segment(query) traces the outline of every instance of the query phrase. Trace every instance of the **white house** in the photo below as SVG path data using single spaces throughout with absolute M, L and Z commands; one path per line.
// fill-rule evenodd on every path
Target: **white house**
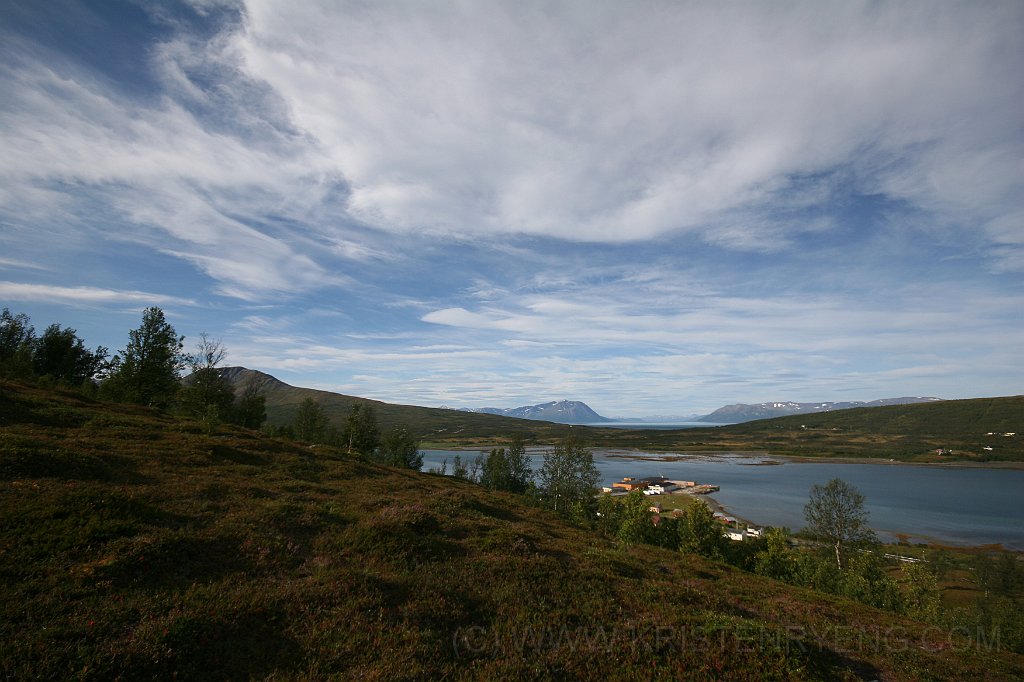
M 731 540 L 736 541 L 744 541 L 746 538 L 746 532 L 743 530 L 728 530 L 724 535 Z

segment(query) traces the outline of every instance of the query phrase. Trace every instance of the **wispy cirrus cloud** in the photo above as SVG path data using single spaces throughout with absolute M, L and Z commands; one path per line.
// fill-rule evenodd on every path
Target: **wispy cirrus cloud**
M 301 9 L 269 0 L 247 2 L 245 30 L 231 36 L 249 74 L 267 80 L 287 104 L 298 126 L 314 137 L 351 184 L 349 212 L 383 229 L 495 234 L 524 233 L 587 241 L 628 242 L 686 230 L 729 249 L 783 248 L 806 230 L 828 229 L 828 211 L 817 218 L 800 213 L 858 193 L 880 194 L 934 216 L 959 211 L 979 227 L 966 228 L 965 236 L 1000 246 L 989 253 L 1005 265 L 1014 262 L 999 221 L 1020 207 L 1022 142 L 1019 134 L 1022 88 L 1013 56 L 1024 57 L 1024 15 L 1013 2 L 989 4 L 984 11 L 963 2 L 937 5 L 849 3 L 840 8 L 812 3 L 718 7 L 656 3 L 643 6 L 566 3 L 556 10 L 536 3 L 434 6 L 385 4 L 369 9 L 311 2 Z
M 42 302 L 59 302 L 75 304 L 88 303 L 103 303 L 149 305 L 167 305 L 171 304 L 190 306 L 197 305 L 194 300 L 148 292 L 105 289 L 85 286 L 71 287 L 0 281 L 0 299 L 15 301 Z
M 341 245 L 330 252 L 334 258 L 359 259 L 372 254 L 370 247 L 345 246 L 344 230 L 317 226 L 328 196 L 336 192 L 341 182 L 335 170 L 324 162 L 313 144 L 288 128 L 287 117 L 268 104 L 253 107 L 257 94 L 261 101 L 277 101 L 250 80 L 231 77 L 239 72 L 216 45 L 197 45 L 199 58 L 174 42 L 159 45 L 151 57 L 167 88 L 163 97 L 147 100 L 120 90 L 57 54 L 41 51 L 47 62 L 14 55 L 0 71 L 6 97 L 0 111 L 5 150 L 0 168 L 8 220 L 60 221 L 62 231 L 99 233 L 102 238 L 141 244 L 184 260 L 217 282 L 222 294 L 250 299 L 279 292 L 292 292 L 344 283 L 316 261 L 310 243 L 330 239 Z M 116 220 L 82 222 L 79 215 L 100 211 L 116 216 Z M 203 74 L 202 86 L 185 87 L 186 68 Z M 294 223 L 312 217 L 313 235 L 294 233 Z M 59 196 L 62 213 L 45 210 Z M 227 109 L 216 97 L 229 100 Z

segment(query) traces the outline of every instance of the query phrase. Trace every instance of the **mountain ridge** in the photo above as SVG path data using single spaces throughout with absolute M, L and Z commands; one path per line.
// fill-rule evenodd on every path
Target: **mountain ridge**
M 256 382 L 260 394 L 266 398 L 267 422 L 278 427 L 289 424 L 305 398 L 311 398 L 320 404 L 331 423 L 337 426 L 342 425 L 354 404 L 371 406 L 382 429 L 407 428 L 421 438 L 457 438 L 462 434 L 473 433 L 482 436 L 505 436 L 517 433 L 530 437 L 561 437 L 566 425 L 535 420 L 527 420 L 500 415 L 391 403 L 324 390 L 290 385 L 265 372 L 237 366 L 220 368 L 220 374 L 232 384 L 237 393 L 251 382 Z
M 511 408 L 496 408 L 492 407 L 474 408 L 461 408 L 461 411 L 510 417 L 522 419 L 545 421 L 564 424 L 578 424 L 603 423 L 613 421 L 597 413 L 584 402 L 572 400 L 562 400 Z
M 801 414 L 809 414 L 847 409 L 938 402 L 944 399 L 932 397 L 906 397 L 887 398 L 870 401 L 841 401 L 837 402 L 827 401 L 801 403 L 790 401 L 778 401 L 753 404 L 738 403 L 725 406 L 707 415 L 701 417 L 696 421 L 714 423 L 735 423 Z

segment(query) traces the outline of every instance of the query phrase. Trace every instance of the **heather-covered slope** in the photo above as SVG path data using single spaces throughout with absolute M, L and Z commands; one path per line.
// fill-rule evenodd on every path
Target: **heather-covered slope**
M 73 395 L 0 382 L 0 676 L 13 679 L 214 678 L 324 679 L 528 678 L 781 679 L 1015 679 L 1024 676 L 1024 658 L 843 599 L 822 596 L 702 559 L 647 547 L 623 549 L 510 496 L 438 476 L 381 467 L 230 427 L 206 436 L 198 426 L 141 408 L 99 403 Z

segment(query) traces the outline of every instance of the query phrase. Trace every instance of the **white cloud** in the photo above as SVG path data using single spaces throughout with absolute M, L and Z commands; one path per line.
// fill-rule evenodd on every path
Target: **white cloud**
M 123 303 L 159 305 L 177 304 L 191 306 L 197 305 L 194 300 L 148 292 L 105 289 L 84 286 L 70 287 L 0 281 L 0 298 L 22 301 L 47 302 L 58 302 L 66 304 L 97 303 Z
M 1 210 L 14 225 L 33 221 L 54 226 L 73 240 L 90 231 L 107 239 L 139 243 L 185 260 L 220 283 L 220 293 L 245 298 L 344 284 L 344 278 L 328 273 L 310 254 L 325 252 L 310 247 L 307 240 L 332 240 L 342 247 L 333 253 L 355 259 L 374 255 L 369 248 L 344 247 L 344 232 L 330 225 L 320 225 L 319 217 L 330 205 L 325 199 L 339 180 L 308 140 L 279 126 L 280 113 L 260 104 L 274 99 L 267 94 L 243 92 L 225 96 L 232 88 L 246 90 L 248 81 L 228 80 L 211 90 L 234 107 L 218 111 L 224 117 L 244 112 L 243 120 L 232 120 L 230 126 L 213 121 L 203 108 L 227 107 L 223 101 L 205 102 L 213 95 L 194 86 L 177 60 L 187 60 L 186 67 L 206 58 L 207 76 L 231 69 L 218 46 L 197 46 L 195 55 L 175 42 L 155 49 L 155 64 L 164 74 L 169 96 L 150 102 L 131 98 L 79 68 L 53 56 L 51 65 L 19 59 L 0 69 L 0 80 L 8 97 L 0 109 L 0 131 L 6 153 L 0 158 Z M 297 224 L 312 217 L 310 234 L 277 228 L 268 216 Z M 102 220 L 83 220 L 85 214 L 106 210 Z
M 0 267 L 6 267 L 19 269 L 42 270 L 48 269 L 35 263 L 14 259 L 6 258 L 0 258 Z
M 772 248 L 809 227 L 772 221 L 763 214 L 801 202 L 789 194 L 794 179 L 844 170 L 844 192 L 879 191 L 928 211 L 960 211 L 965 222 L 994 219 L 1020 205 L 1022 142 L 1019 132 L 1022 86 L 1017 71 L 1024 41 L 1024 15 L 1018 3 L 871 4 L 765 3 L 732 6 L 669 3 L 621 4 L 564 3 L 556 7 L 531 3 L 448 4 L 382 3 L 366 6 L 250 0 L 245 31 L 234 35 L 234 46 L 252 76 L 269 82 L 287 103 L 297 125 L 315 137 L 351 185 L 350 212 L 383 229 L 551 235 L 572 240 L 617 242 L 647 239 L 676 230 L 698 231 L 714 243 L 736 248 Z

